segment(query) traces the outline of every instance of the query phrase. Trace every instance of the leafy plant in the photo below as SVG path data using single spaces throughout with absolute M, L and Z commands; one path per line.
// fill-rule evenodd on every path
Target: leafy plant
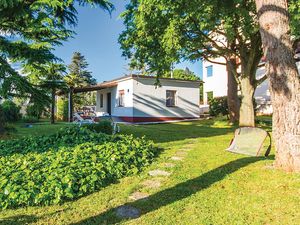
M 1 105 L 0 106 L 0 134 L 3 134 L 5 130 L 5 121 L 3 109 Z
M 28 117 L 34 117 L 38 119 L 40 119 L 42 114 L 45 109 L 45 106 L 44 106 L 40 104 L 31 104 L 33 105 L 28 105 L 26 109 L 26 113 Z
M 224 115 L 228 115 L 228 110 L 227 97 L 218 97 L 211 99 L 209 102 L 209 114 L 212 116 Z
M 20 107 L 16 105 L 13 101 L 9 100 L 7 100 L 2 103 L 2 108 L 4 116 L 5 121 L 9 122 L 13 122 L 18 121 L 21 117 L 20 111 Z
M 0 148 L 1 153 L 0 160 L 0 204 L 1 208 L 9 208 L 21 206 L 46 205 L 57 204 L 80 197 L 97 190 L 122 177 L 137 173 L 152 162 L 156 152 L 152 142 L 148 141 L 143 138 L 133 138 L 133 136 L 114 136 L 93 132 L 85 128 L 74 126 L 61 130 L 55 135 L 27 138 L 19 140 L 2 141 Z
M 113 128 L 111 122 L 112 121 L 107 120 L 103 120 L 97 123 L 91 124 L 86 124 L 83 126 L 90 130 L 98 133 L 101 132 L 107 134 L 112 134 L 113 130 Z

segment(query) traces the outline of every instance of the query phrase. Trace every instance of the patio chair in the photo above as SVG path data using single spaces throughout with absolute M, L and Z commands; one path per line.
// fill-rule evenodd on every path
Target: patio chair
M 90 124 L 95 123 L 95 120 L 93 118 L 89 119 L 84 118 L 79 115 L 78 113 L 74 113 L 74 118 L 75 118 L 73 122 L 76 123 L 77 123 L 81 126 L 83 124 Z
M 267 156 L 269 155 L 271 148 L 271 138 L 270 134 L 266 131 L 262 129 L 253 127 L 242 127 L 235 130 L 235 134 L 234 137 L 231 142 L 230 146 L 225 150 L 235 153 L 248 155 L 253 156 L 263 156 L 261 155 Z M 267 137 L 269 137 L 269 146 L 265 149 L 264 142 Z

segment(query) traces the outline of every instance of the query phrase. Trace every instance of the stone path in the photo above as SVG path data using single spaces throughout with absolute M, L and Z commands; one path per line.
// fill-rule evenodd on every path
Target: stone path
M 161 186 L 161 182 L 158 180 L 147 180 L 143 182 L 142 185 L 148 188 L 159 188 Z
M 184 159 L 182 157 L 174 156 L 170 158 L 172 159 L 170 160 L 177 161 L 182 161 Z
M 148 198 L 149 194 L 138 191 L 133 193 L 129 196 L 129 199 L 134 200 L 139 200 L 143 199 L 146 200 Z
M 170 176 L 171 174 L 172 173 L 162 170 L 157 169 L 155 170 L 149 171 L 149 175 L 152 176 Z
M 116 210 L 116 215 L 121 218 L 128 219 L 132 219 L 137 218 L 139 217 L 141 213 L 140 210 L 134 207 L 126 205 L 125 205 L 118 207 Z
M 166 178 L 162 177 L 167 177 L 171 175 L 171 172 L 166 171 L 159 169 L 154 169 L 156 170 L 149 171 L 148 173 L 151 177 L 155 177 L 154 178 L 146 180 L 142 183 L 143 186 L 147 188 L 157 188 L 161 187 L 161 180 Z M 139 209 L 129 205 L 125 205 L 118 207 L 116 210 L 116 215 L 121 218 L 128 219 L 132 219 L 140 217 L 141 213 Z M 173 161 L 183 161 L 184 157 L 186 156 L 188 151 L 190 151 L 193 147 L 195 143 L 188 143 L 188 144 L 184 146 L 176 152 L 174 156 L 170 158 Z M 141 200 L 146 200 L 149 196 L 149 194 L 144 192 L 138 191 L 136 191 L 129 196 L 129 199 L 134 201 Z M 175 167 L 175 164 L 170 162 L 165 162 L 164 164 L 163 162 L 163 167 L 167 168 L 171 168 Z
M 171 163 L 164 163 L 164 165 L 163 163 L 164 167 L 168 168 L 172 168 L 175 167 L 175 164 Z

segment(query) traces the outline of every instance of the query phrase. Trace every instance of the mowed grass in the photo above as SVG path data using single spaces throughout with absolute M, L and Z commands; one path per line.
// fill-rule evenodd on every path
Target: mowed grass
M 234 127 L 227 126 L 226 122 L 214 120 L 151 125 L 126 125 L 121 126 L 122 133 L 138 136 L 144 136 L 155 141 L 160 148 L 161 153 L 154 163 L 143 172 L 137 176 L 128 177 L 97 192 L 77 200 L 60 205 L 45 207 L 34 207 L 4 210 L 0 212 L 0 224 L 24 224 L 28 223 L 39 224 L 171 224 L 299 224 L 300 218 L 300 175 L 276 170 L 271 166 L 274 160 L 274 154 L 265 159 L 233 154 L 225 151 L 233 135 Z M 139 218 L 126 220 L 118 218 L 115 213 L 116 208 L 124 204 L 128 204 L 140 209 L 142 214 Z M 158 188 L 148 188 L 142 185 L 145 180 L 154 179 L 148 176 L 148 172 L 154 169 L 162 169 L 173 173 L 168 177 L 158 178 L 162 185 Z M 146 192 L 151 196 L 146 200 L 130 200 L 129 196 L 136 191 Z M 185 158 L 181 161 L 172 161 L 170 157 L 186 152 Z M 175 163 L 174 168 L 165 168 L 165 163 Z

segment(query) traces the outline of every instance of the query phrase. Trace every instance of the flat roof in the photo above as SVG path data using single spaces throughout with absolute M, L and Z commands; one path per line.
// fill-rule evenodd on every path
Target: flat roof
M 130 79 L 139 78 L 152 79 L 156 79 L 156 77 L 154 76 L 136 75 L 126 75 L 109 81 L 105 81 L 101 83 L 99 83 L 95 85 L 74 88 L 74 93 L 86 92 L 90 91 L 94 91 L 103 89 L 115 86 L 121 81 Z M 183 79 L 165 78 L 159 78 L 159 80 L 166 80 L 182 82 L 186 82 L 201 83 L 205 83 L 201 80 L 187 80 Z

